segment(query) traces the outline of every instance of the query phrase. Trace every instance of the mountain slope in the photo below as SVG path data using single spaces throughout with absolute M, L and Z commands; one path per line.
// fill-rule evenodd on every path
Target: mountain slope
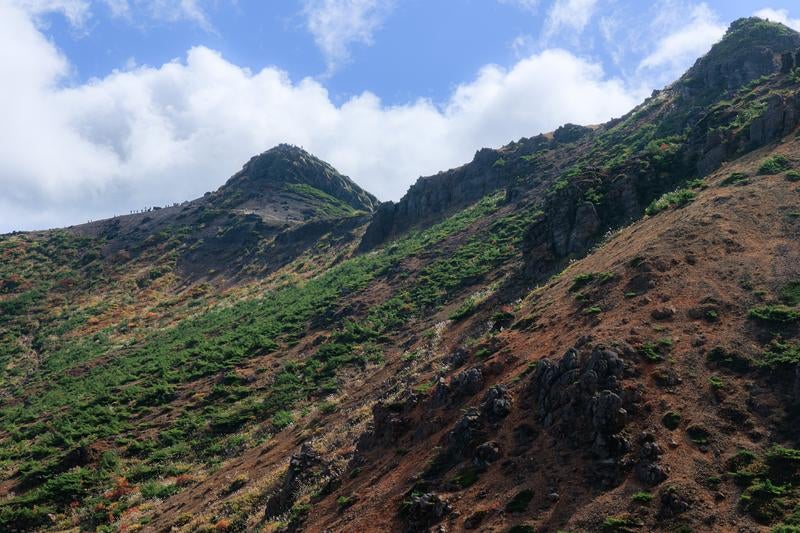
M 798 311 L 798 212 L 800 89 L 800 35 L 778 24 L 743 18 L 686 75 L 621 118 L 591 129 L 572 125 L 494 150 L 482 149 L 470 164 L 420 180 L 398 204 L 380 204 L 332 168 L 295 147 L 281 146 L 254 158 L 219 190 L 187 204 L 62 230 L 5 236 L 0 240 L 0 418 L 0 526 L 14 530 L 187 530 L 421 531 L 439 528 L 490 531 L 756 530 L 797 525 L 800 499 Z

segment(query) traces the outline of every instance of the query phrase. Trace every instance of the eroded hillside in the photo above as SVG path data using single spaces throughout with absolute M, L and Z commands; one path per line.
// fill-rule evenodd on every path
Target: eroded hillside
M 620 119 L 592 128 L 571 125 L 494 150 L 482 149 L 468 165 L 420 180 L 400 202 L 382 204 L 325 163 L 294 147 L 281 146 L 253 159 L 221 189 L 191 203 L 66 229 L 0 237 L 0 417 L 0 526 L 12 530 L 424 531 L 473 529 L 483 531 L 792 530 L 800 526 L 800 448 L 797 417 L 800 400 L 800 211 L 800 35 L 778 24 L 743 18 L 687 74 Z

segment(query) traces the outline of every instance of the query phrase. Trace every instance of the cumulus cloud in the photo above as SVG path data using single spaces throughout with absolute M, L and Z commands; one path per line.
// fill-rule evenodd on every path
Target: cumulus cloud
M 390 12 L 394 4 L 394 0 L 304 0 L 304 12 L 308 31 L 313 35 L 315 42 L 325 56 L 328 75 L 350 59 L 350 47 L 355 44 L 372 45 L 374 32 L 379 29 Z
M 580 33 L 586 27 L 594 13 L 597 4 L 597 0 L 556 0 L 548 12 L 545 24 L 544 35 L 547 38 L 565 29 Z
M 777 22 L 779 22 L 800 32 L 800 18 L 791 18 L 787 9 L 779 9 L 765 8 L 754 13 L 755 16 Z
M 417 177 L 467 162 L 478 147 L 502 145 L 510 140 L 553 129 L 564 122 L 596 123 L 628 111 L 643 95 L 606 76 L 601 67 L 561 50 L 549 50 L 526 57 L 509 69 L 486 65 L 472 80 L 457 87 L 446 102 L 439 105 L 425 99 L 389 107 L 368 91 L 336 106 L 322 83 L 314 79 L 293 80 L 276 67 L 253 72 L 235 65 L 210 48 L 194 47 L 183 58 L 157 67 L 141 66 L 75 86 L 60 86 L 70 69 L 69 63 L 39 30 L 25 11 L 5 2 L 0 5 L 0 111 L 0 231 L 60 226 L 127 212 L 133 209 L 191 199 L 218 187 L 251 156 L 283 141 L 299 145 L 328 161 L 384 200 L 399 198 Z
M 665 27 L 674 27 L 672 31 L 659 39 L 655 47 L 639 64 L 639 71 L 659 69 L 659 78 L 663 81 L 671 80 L 679 75 L 698 57 L 705 54 L 725 33 L 727 27 L 719 22 L 714 12 L 704 3 L 692 6 L 689 10 L 689 18 L 685 20 L 685 9 L 678 9 L 676 2 L 664 2 L 662 11 L 653 24 L 654 28 Z

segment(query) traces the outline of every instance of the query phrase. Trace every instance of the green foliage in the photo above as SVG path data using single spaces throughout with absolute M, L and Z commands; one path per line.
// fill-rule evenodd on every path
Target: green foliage
M 607 271 L 605 272 L 592 272 L 578 275 L 573 278 L 573 282 L 569 289 L 570 292 L 576 292 L 591 284 L 596 285 L 601 285 L 609 282 L 615 279 L 616 276 L 614 272 Z
M 468 467 L 459 471 L 453 479 L 453 482 L 457 485 L 462 489 L 468 488 L 477 482 L 479 478 L 479 472 L 476 468 Z
M 633 494 L 631 498 L 633 502 L 641 504 L 647 504 L 653 499 L 653 495 L 648 492 L 640 491 Z
M 672 207 L 682 207 L 692 202 L 697 196 L 693 190 L 687 188 L 685 189 L 680 189 L 666 193 L 659 198 L 653 201 L 645 210 L 645 215 L 652 216 Z
M 741 185 L 745 185 L 749 183 L 749 177 L 746 173 L 738 172 L 732 173 L 720 183 L 722 186 Z
M 800 171 L 793 170 L 789 170 L 785 175 L 786 180 L 790 182 L 796 182 L 800 181 Z
M 781 290 L 780 294 L 780 298 L 783 303 L 789 306 L 796 306 L 800 305 L 800 281 L 792 281 L 784 286 Z
M 629 516 L 610 516 L 605 519 L 602 524 L 602 531 L 609 533 L 627 533 L 635 530 L 641 527 L 641 523 L 638 522 L 633 518 Z
M 172 484 L 163 484 L 153 481 L 144 483 L 141 487 L 141 492 L 142 498 L 146 500 L 151 499 L 164 499 L 181 490 L 179 486 Z
M 772 323 L 789 323 L 797 321 L 800 317 L 800 311 L 794 308 L 785 305 L 777 304 L 758 306 L 750 310 L 748 314 L 749 318 Z
M 650 342 L 646 342 L 639 346 L 638 351 L 639 355 L 640 355 L 649 362 L 656 363 L 663 361 L 664 357 L 663 352 L 666 347 L 662 344 Z
M 774 339 L 768 346 L 761 359 L 757 362 L 758 366 L 774 369 L 784 368 L 790 370 L 794 367 L 800 364 L 800 343 L 780 340 L 782 339 Z
M 758 170 L 758 174 L 763 175 L 772 175 L 787 171 L 792 167 L 791 162 L 784 156 L 779 154 L 763 160 Z
M 718 376 L 711 376 L 708 378 L 709 384 L 713 390 L 720 390 L 724 388 L 724 383 L 722 379 Z
M 337 498 L 337 504 L 340 510 L 346 509 L 351 506 L 356 502 L 355 497 L 342 495 Z
M 466 299 L 463 303 L 450 314 L 448 318 L 453 321 L 457 322 L 473 314 L 477 307 L 476 303 L 474 298 L 471 297 Z
M 279 431 L 293 424 L 294 422 L 294 418 L 291 412 L 284 410 L 280 410 L 273 415 L 271 421 L 274 428 Z
M 740 503 L 744 511 L 748 512 L 758 521 L 765 524 L 771 523 L 785 514 L 786 504 L 784 498 L 787 494 L 787 487 L 773 484 L 768 478 L 764 480 L 756 482 L 749 486 L 742 494 L 740 498 Z
M 338 218 L 357 215 L 361 212 L 341 200 L 323 191 L 305 183 L 290 183 L 283 186 L 289 191 L 313 202 L 316 217 L 323 218 Z

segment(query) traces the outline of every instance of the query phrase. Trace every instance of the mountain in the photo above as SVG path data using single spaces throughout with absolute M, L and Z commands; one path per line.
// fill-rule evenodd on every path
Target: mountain
M 376 198 L 330 166 L 300 148 L 283 144 L 252 158 L 218 190 L 195 200 L 161 208 L 155 207 L 142 212 L 69 228 L 71 233 L 103 240 L 103 255 L 113 260 L 143 257 L 143 262 L 158 262 L 166 255 L 165 262 L 174 262 L 178 271 L 191 280 L 226 277 L 234 280 L 264 275 L 295 259 L 316 245 L 322 236 L 329 233 L 336 239 L 352 238 L 351 231 L 362 224 L 379 203 Z
M 3 530 L 196 531 L 796 531 L 800 519 L 800 35 L 779 24 L 752 18 L 735 21 L 722 39 L 682 77 L 618 119 L 592 127 L 569 125 L 494 149 L 480 149 L 469 164 L 419 180 L 399 202 L 382 204 L 334 169 L 298 148 L 282 145 L 252 159 L 218 191 L 184 204 L 64 229 L 2 236 L 0 244 L 0 526 Z

